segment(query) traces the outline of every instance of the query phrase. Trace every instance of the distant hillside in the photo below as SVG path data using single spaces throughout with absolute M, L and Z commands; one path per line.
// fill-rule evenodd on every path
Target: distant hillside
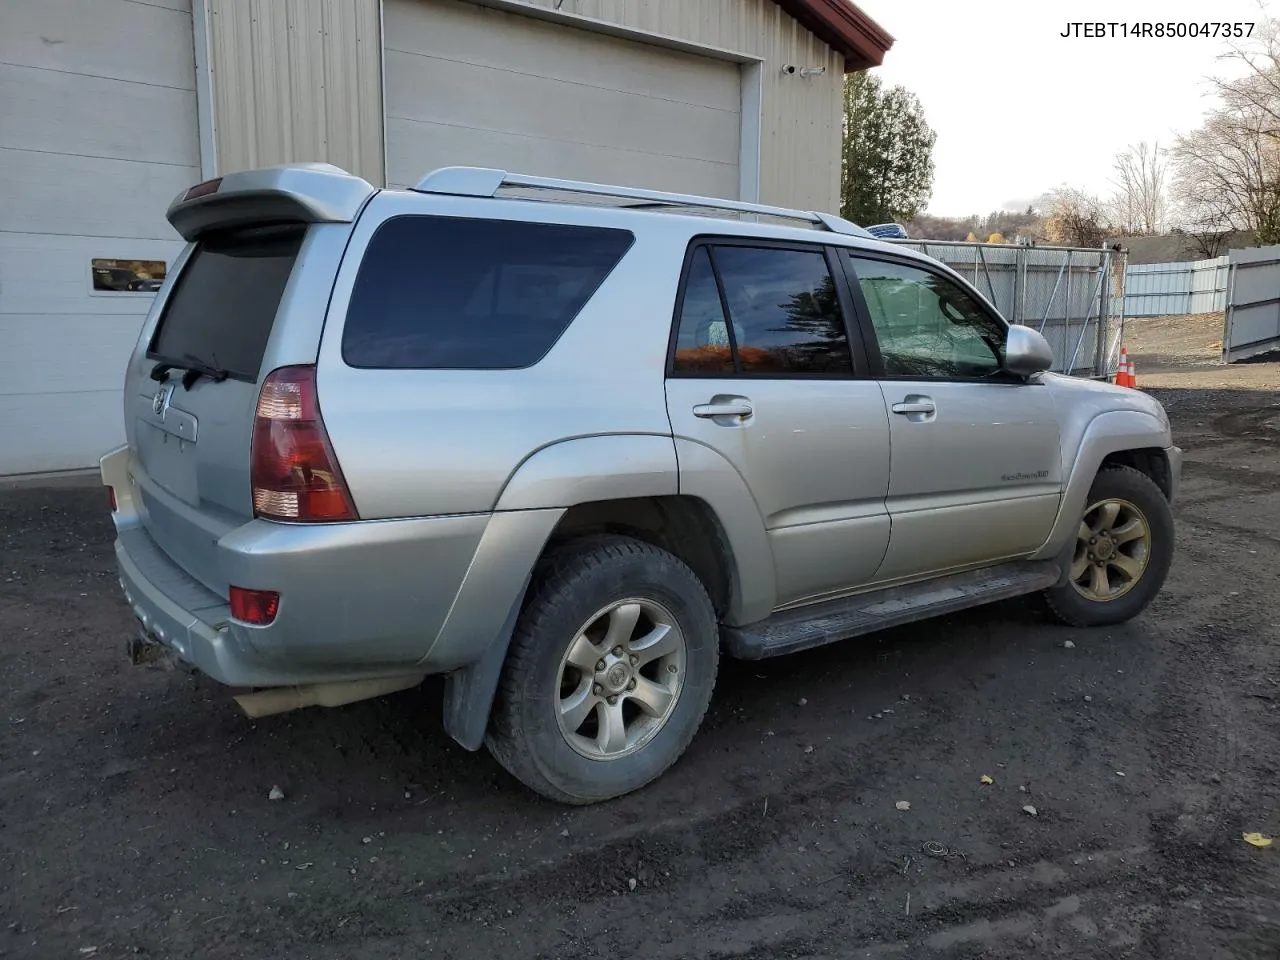
M 987 215 L 958 218 L 939 217 L 922 214 L 904 225 L 912 238 L 952 241 L 965 241 L 971 233 L 978 239 L 985 241 L 993 234 L 999 234 L 1010 241 L 1017 236 L 1039 239 L 1042 235 L 1039 215 L 1029 209 L 1025 211 L 997 211 Z
M 989 215 L 964 218 L 936 217 L 923 213 L 905 224 L 908 234 L 915 239 L 988 242 L 993 236 L 998 236 L 997 242 L 1014 242 L 1016 238 L 1033 241 L 1040 245 L 1047 245 L 1044 221 L 1033 209 L 1022 211 L 998 211 Z M 1164 263 L 1205 259 L 1205 246 L 1186 233 L 1173 233 L 1155 236 L 1116 237 L 1107 232 L 1107 245 L 1120 244 L 1129 251 L 1128 262 L 1132 264 Z M 1253 231 L 1232 231 L 1219 246 L 1220 253 L 1256 245 Z
M 1168 234 L 1157 236 L 1120 237 L 1119 241 L 1129 252 L 1128 263 L 1135 264 L 1164 263 L 1205 259 L 1203 251 L 1192 237 L 1185 234 Z M 1221 248 L 1221 253 L 1225 254 L 1228 250 L 1242 248 L 1255 245 L 1253 231 L 1237 231 L 1229 234 Z

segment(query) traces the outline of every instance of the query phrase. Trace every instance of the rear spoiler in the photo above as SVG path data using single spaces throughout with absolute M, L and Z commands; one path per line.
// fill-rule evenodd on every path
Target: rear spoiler
M 330 164 L 306 163 L 265 168 L 234 173 L 195 185 L 177 196 L 167 209 L 166 218 L 185 240 L 191 241 L 207 230 L 270 221 L 291 221 L 340 223 L 353 221 L 376 189 L 366 181 Z

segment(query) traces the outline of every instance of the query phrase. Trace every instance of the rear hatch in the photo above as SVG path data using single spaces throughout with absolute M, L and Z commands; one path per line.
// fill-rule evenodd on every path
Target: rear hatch
M 254 517 L 249 454 L 261 379 L 278 366 L 314 364 L 328 297 L 353 220 L 374 188 L 342 173 L 341 178 L 364 187 L 348 191 L 346 208 L 315 200 L 340 170 L 300 168 L 320 178 L 316 184 L 296 175 L 298 167 L 238 174 L 191 190 L 171 206 L 168 219 L 191 241 L 168 290 L 155 305 L 133 354 L 126 382 L 124 414 L 132 455 L 132 473 L 146 528 L 159 547 L 190 575 L 224 597 L 228 586 L 218 568 L 217 540 Z

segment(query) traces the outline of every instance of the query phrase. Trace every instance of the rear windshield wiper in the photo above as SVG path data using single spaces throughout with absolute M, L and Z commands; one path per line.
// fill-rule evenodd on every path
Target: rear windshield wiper
M 183 369 L 182 385 L 187 391 L 201 377 L 205 377 L 215 382 L 222 382 L 230 376 L 230 370 L 216 366 L 216 356 L 214 364 L 210 364 L 189 353 L 184 353 L 182 361 L 162 360 L 154 366 L 150 374 L 151 380 L 162 381 L 170 369 Z

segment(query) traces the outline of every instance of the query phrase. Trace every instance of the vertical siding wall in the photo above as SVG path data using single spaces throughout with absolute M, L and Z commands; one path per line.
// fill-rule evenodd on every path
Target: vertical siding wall
M 384 178 L 380 0 L 207 0 L 219 172 L 287 162 L 322 160 L 337 164 L 381 186 Z M 560 11 L 763 58 L 760 194 L 761 202 L 832 211 L 839 207 L 842 57 L 784 13 L 772 0 L 561 0 Z M 821 77 L 783 76 L 784 65 L 827 68 Z M 530 0 L 531 4 L 555 9 L 557 0 Z
M 763 76 L 760 175 L 760 202 L 834 212 L 838 210 L 844 59 L 781 10 L 773 0 L 562 0 L 560 11 L 762 58 Z M 781 71 L 786 63 L 801 67 L 826 67 L 826 74 L 820 77 L 784 76 Z M 536 5 L 555 8 L 557 0 L 530 0 Z
M 334 163 L 380 186 L 384 178 L 380 0 L 207 0 L 218 173 L 290 162 L 319 161 Z

